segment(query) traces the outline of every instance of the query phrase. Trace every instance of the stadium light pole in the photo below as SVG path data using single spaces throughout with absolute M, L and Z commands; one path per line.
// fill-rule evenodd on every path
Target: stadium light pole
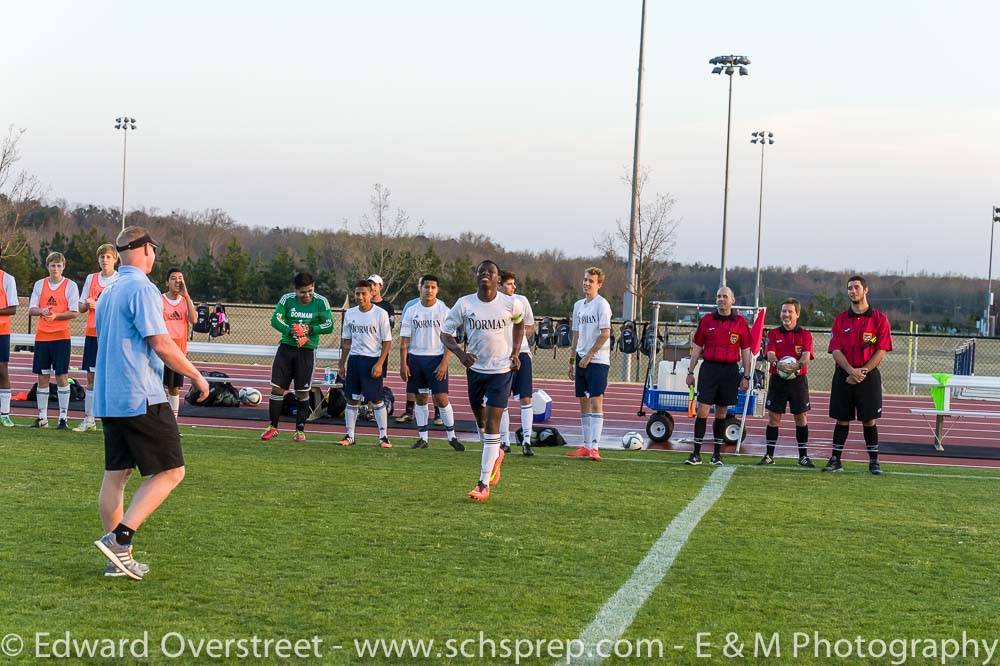
M 126 173 L 127 137 L 128 130 L 136 130 L 136 119 L 133 117 L 124 116 L 116 118 L 115 130 L 122 130 L 123 134 L 123 156 L 122 179 L 122 192 L 121 219 L 122 229 L 125 229 L 125 195 Z
M 744 76 L 749 74 L 748 67 L 751 63 L 748 57 L 740 55 L 728 55 L 713 57 L 708 63 L 713 65 L 712 74 L 726 74 L 729 78 L 729 86 L 727 120 L 724 198 L 720 280 L 720 286 L 726 286 L 726 257 L 727 235 L 727 224 L 730 159 L 732 92 L 732 81 L 734 73 Z
M 994 206 L 992 209 L 992 215 L 990 241 L 988 272 L 988 286 L 986 300 L 986 305 L 983 330 L 985 335 L 990 336 L 994 335 L 994 330 L 992 318 L 992 307 L 993 303 L 992 290 L 992 263 L 994 239 L 994 231 L 996 223 L 1000 222 L 1000 207 Z
M 754 307 L 759 309 L 760 301 L 761 271 L 762 214 L 763 183 L 764 181 L 764 149 L 765 145 L 774 145 L 773 132 L 759 130 L 752 133 L 751 144 L 760 144 L 761 150 L 760 182 L 757 231 L 756 276 L 754 296 Z

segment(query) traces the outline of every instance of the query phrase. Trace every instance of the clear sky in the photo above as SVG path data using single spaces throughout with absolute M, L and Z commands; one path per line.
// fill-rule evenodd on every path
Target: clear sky
M 127 207 L 196 210 L 219 206 L 247 225 L 335 227 L 360 216 L 376 181 L 391 188 L 394 202 L 433 233 L 484 232 L 512 248 L 562 248 L 569 254 L 591 254 L 595 237 L 628 214 L 629 195 L 619 180 L 631 163 L 640 11 L 639 0 L 296 2 L 169 2 L 3 2 L 5 63 L 0 69 L 0 125 L 25 126 L 24 163 L 47 187 L 51 199 L 119 206 L 122 140 L 112 121 L 122 113 L 137 117 L 139 130 L 129 136 Z M 683 2 L 649 0 L 642 163 L 651 169 L 650 190 L 673 194 L 680 225 L 676 259 L 718 264 L 721 230 L 727 94 L 726 77 L 710 75 L 709 57 L 733 52 L 751 57 L 750 76 L 734 79 L 729 264 L 750 266 L 754 260 L 760 151 L 748 143 L 752 129 L 769 129 L 777 136 L 766 157 L 764 264 L 884 270 L 954 272 L 985 277 L 991 205 L 1000 205 L 1000 90 L 993 61 L 1000 36 L 1000 3 L 987 1 Z

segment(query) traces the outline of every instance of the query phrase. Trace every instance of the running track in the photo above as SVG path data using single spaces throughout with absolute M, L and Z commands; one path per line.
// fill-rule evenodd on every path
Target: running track
M 929 396 L 885 396 L 883 417 L 879 421 L 879 437 L 882 442 L 931 443 L 933 420 L 909 413 L 910 407 L 932 407 Z M 645 418 L 637 416 L 642 389 L 638 384 L 610 384 L 604 402 L 605 423 L 603 444 L 615 448 L 622 434 L 630 430 L 641 431 L 645 437 Z M 578 405 L 570 380 L 536 380 L 535 387 L 545 390 L 553 400 L 553 417 L 550 423 L 558 428 L 572 445 L 580 434 Z M 946 422 L 946 428 L 953 426 L 945 439 L 945 452 L 949 444 L 994 447 L 1000 442 L 1000 428 L 996 420 L 965 418 L 956 423 Z M 818 459 L 829 455 L 833 423 L 826 415 L 829 400 L 828 394 L 813 392 L 810 428 L 810 455 Z M 198 362 L 201 370 L 220 370 L 232 377 L 234 386 L 256 386 L 266 395 L 268 391 L 270 368 L 266 366 Z M 915 464 L 940 464 L 973 467 L 1000 467 L 1000 460 L 973 460 L 969 459 L 883 455 L 882 461 Z M 11 353 L 10 367 L 13 391 L 28 390 L 36 379 L 30 372 L 31 354 Z M 450 394 L 457 419 L 472 419 L 464 376 L 451 376 Z M 763 452 L 765 419 L 752 416 L 748 422 L 748 436 L 742 447 L 744 453 L 759 455 Z M 223 418 L 211 419 L 181 416 L 180 424 L 230 428 L 253 428 L 263 425 L 258 422 Z M 845 459 L 867 460 L 860 425 L 854 424 L 847 443 Z M 784 417 L 777 455 L 796 455 L 791 416 Z M 675 429 L 672 440 L 692 437 L 693 423 L 683 412 L 674 412 Z M 967 401 L 952 399 L 953 408 L 996 412 L 1000 419 L 1000 405 L 978 401 Z M 392 372 L 386 382 L 397 397 L 398 414 L 404 399 L 404 385 L 397 373 Z M 339 432 L 336 426 L 310 423 L 309 430 L 317 432 Z M 35 415 L 34 410 L 14 408 L 13 413 L 25 416 Z M 512 431 L 520 426 L 516 408 L 512 413 Z M 674 442 L 670 450 L 689 450 L 689 445 Z M 315 382 L 321 382 L 323 369 L 317 368 Z M 370 429 L 359 427 L 359 432 L 370 433 Z M 406 439 L 415 431 L 407 430 Z M 74 364 L 79 365 L 79 358 L 74 358 Z

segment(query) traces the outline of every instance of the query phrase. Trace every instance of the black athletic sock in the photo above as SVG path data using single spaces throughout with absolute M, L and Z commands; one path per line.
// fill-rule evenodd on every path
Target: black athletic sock
M 808 456 L 808 452 L 806 444 L 808 443 L 808 438 L 809 434 L 808 425 L 804 426 L 796 426 L 795 430 L 796 434 L 796 439 L 798 446 L 799 457 L 803 458 Z
M 113 532 L 115 535 L 116 541 L 119 545 L 126 546 L 130 545 L 135 535 L 136 531 L 120 522 L 114 529 Z
M 279 422 L 283 405 L 283 397 L 271 395 L 269 402 L 269 409 L 270 425 L 276 428 Z
M 849 432 L 849 426 L 836 424 L 833 433 L 833 444 L 832 457 L 838 460 L 840 460 Z
M 878 458 L 878 433 L 876 424 L 871 426 L 863 426 L 863 433 L 870 461 L 871 462 L 877 462 Z
M 695 419 L 694 428 L 694 449 L 693 453 L 696 455 L 700 455 L 701 446 L 707 427 L 707 418 L 701 418 L 699 417 Z
M 297 400 L 296 419 L 296 430 L 300 431 L 304 431 L 306 421 L 310 411 L 309 401 L 308 398 L 304 400 Z
M 721 453 L 721 447 L 723 442 L 725 430 L 725 418 L 714 418 L 713 423 L 714 449 L 714 457 L 720 457 Z
M 773 457 L 775 450 L 777 441 L 779 434 L 779 430 L 777 426 L 773 426 L 767 425 L 765 434 L 766 444 L 766 455 L 769 457 Z
M 413 416 L 414 412 L 415 402 L 413 401 L 407 400 L 405 404 L 405 414 Z

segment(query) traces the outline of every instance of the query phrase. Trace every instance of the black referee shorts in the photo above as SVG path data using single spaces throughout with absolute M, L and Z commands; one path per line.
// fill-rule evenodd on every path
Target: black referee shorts
M 810 401 L 808 385 L 806 376 L 799 375 L 789 380 L 784 379 L 776 375 L 772 375 L 770 381 L 766 397 L 765 404 L 767 411 L 784 415 L 787 406 L 793 415 L 803 414 L 810 410 Z
M 869 372 L 865 380 L 859 384 L 847 384 L 848 374 L 838 366 L 835 370 L 832 382 L 830 398 L 829 414 L 830 418 L 840 421 L 849 421 L 853 420 L 866 421 L 880 418 L 882 414 L 882 385 L 880 373 L 877 368 Z
M 316 350 L 304 347 L 300 348 L 281 343 L 272 363 L 271 380 L 271 385 L 284 390 L 288 390 L 294 381 L 296 391 L 306 391 L 310 389 L 315 365 Z
M 722 406 L 732 406 L 736 404 L 741 376 L 740 365 L 733 363 L 720 363 L 704 361 L 700 368 L 697 385 L 697 399 L 700 404 Z
M 143 476 L 150 476 L 167 470 L 184 466 L 184 462 L 177 425 L 169 403 L 148 405 L 146 414 L 132 417 L 102 417 L 105 448 L 105 471 L 113 471 L 131 469 L 137 467 Z

